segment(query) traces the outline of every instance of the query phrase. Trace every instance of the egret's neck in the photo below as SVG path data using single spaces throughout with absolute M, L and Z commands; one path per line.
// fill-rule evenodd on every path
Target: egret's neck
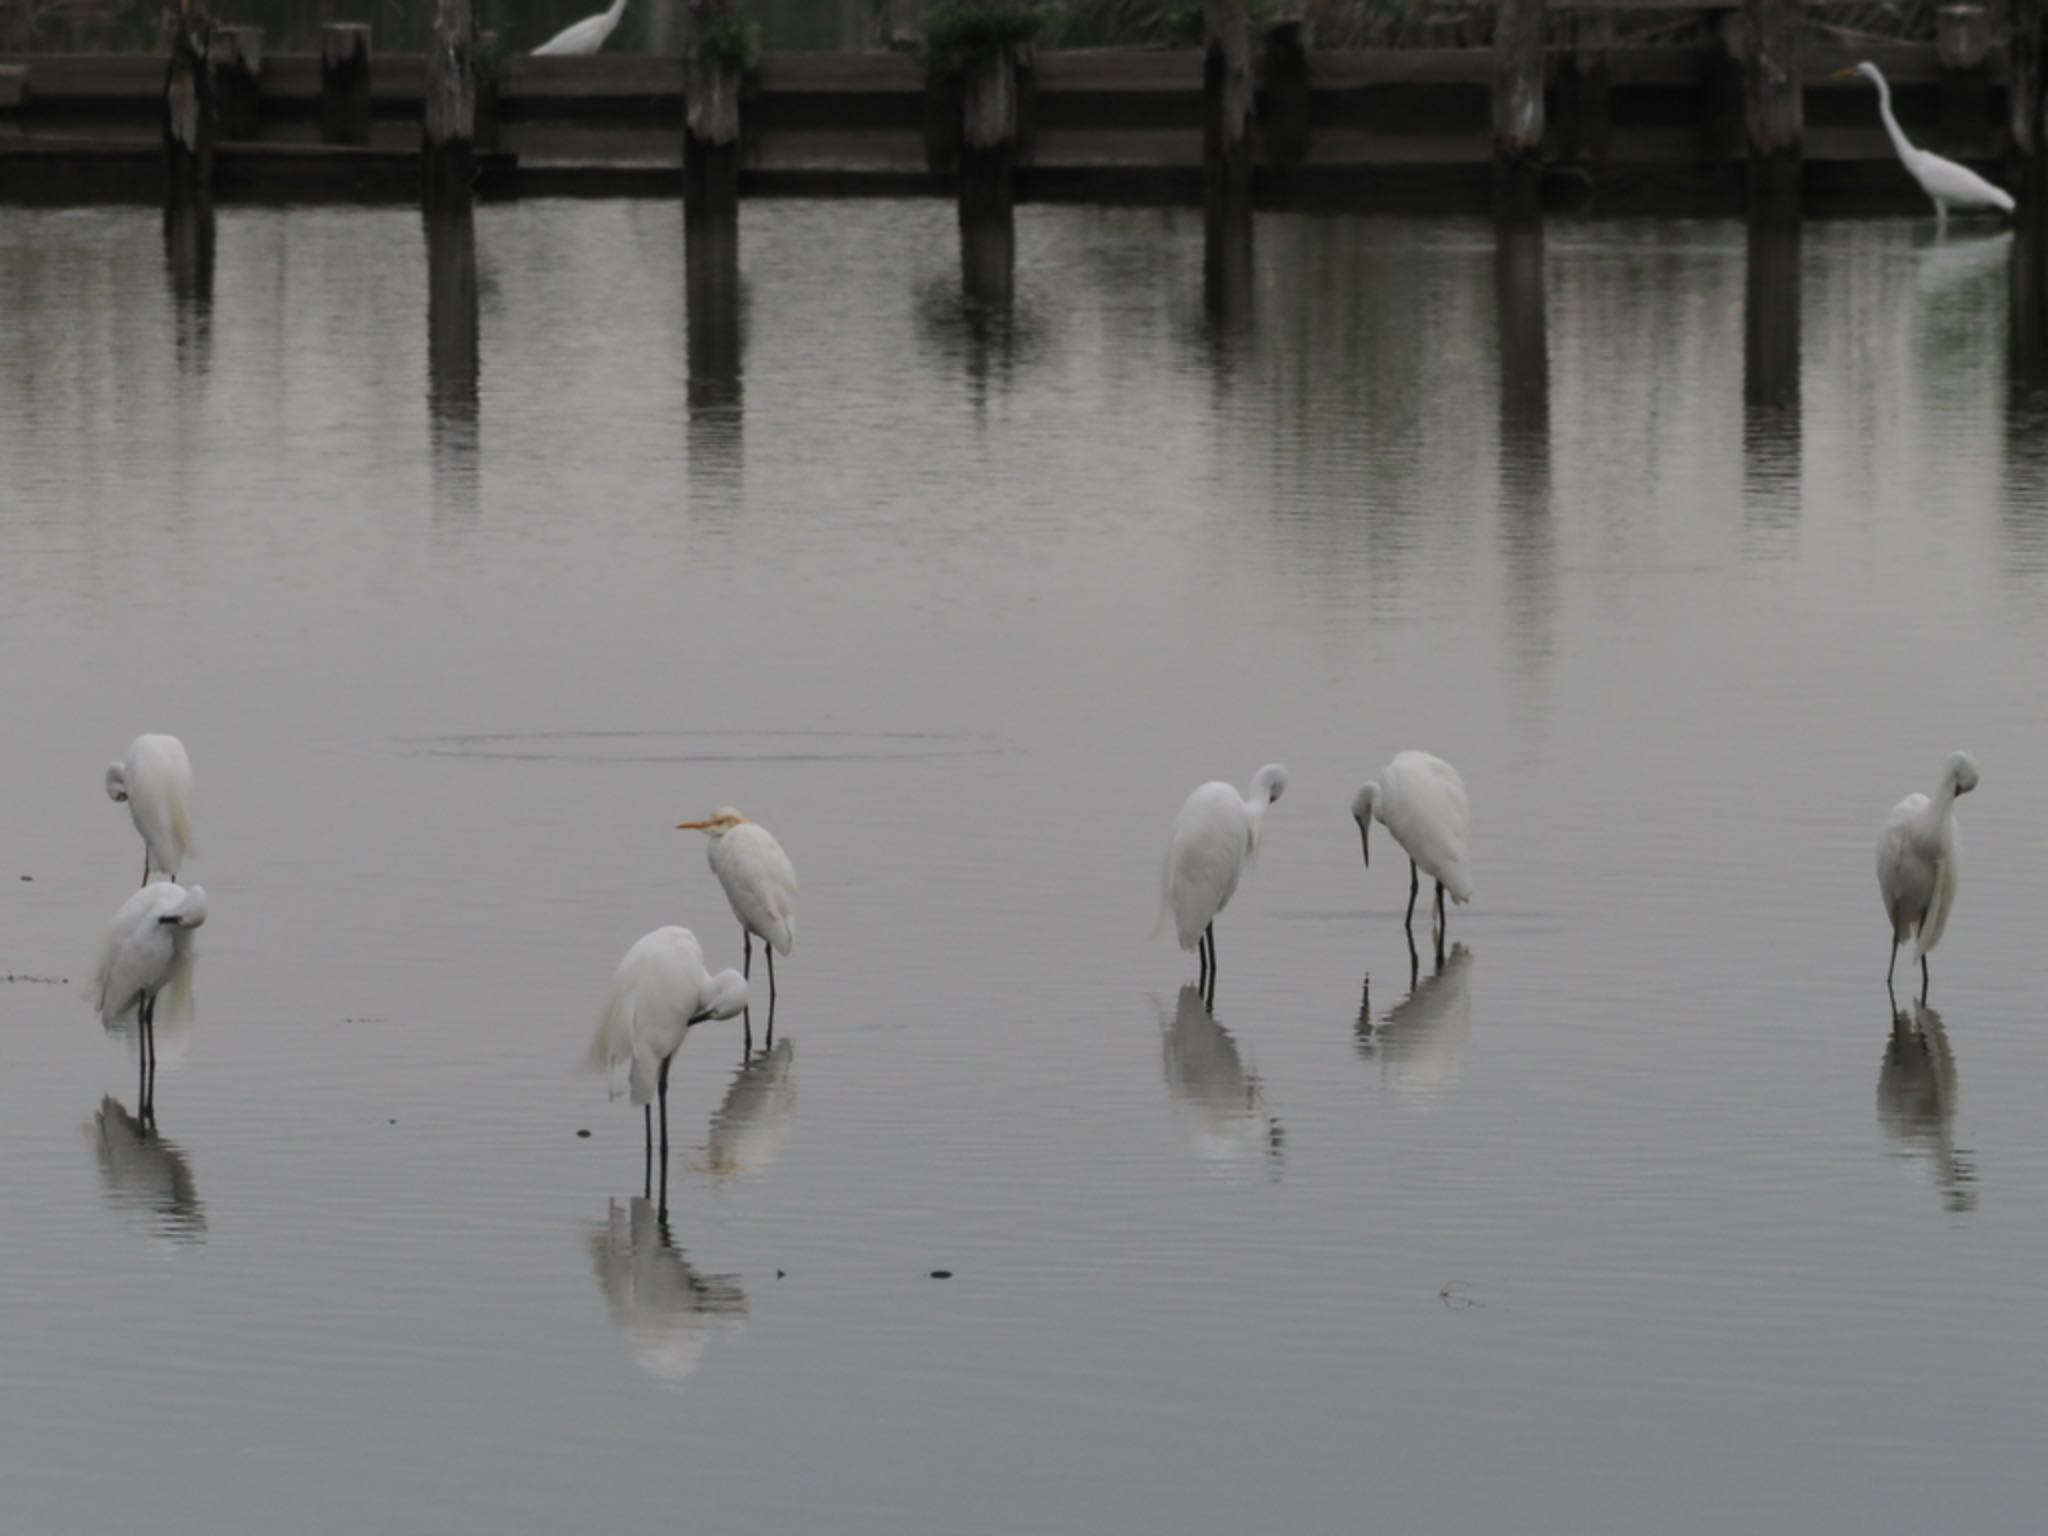
M 612 0 L 612 4 L 608 8 L 606 14 L 609 20 L 615 25 L 622 15 L 626 5 L 626 0 Z
M 1880 117 L 1897 154 L 1903 162 L 1910 162 L 1915 153 L 1914 148 L 1905 137 L 1893 113 L 1888 84 L 1881 74 L 1874 77 L 1874 83 L 1879 97 Z

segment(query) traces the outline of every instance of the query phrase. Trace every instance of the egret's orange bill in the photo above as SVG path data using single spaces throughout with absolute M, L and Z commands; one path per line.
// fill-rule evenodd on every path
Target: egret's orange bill
M 710 819 L 684 822 L 677 825 L 676 830 L 706 830 L 711 824 Z
M 1854 77 L 1859 73 L 1857 67 L 1852 65 L 1832 72 L 1828 78 L 1833 79 L 1844 79 Z

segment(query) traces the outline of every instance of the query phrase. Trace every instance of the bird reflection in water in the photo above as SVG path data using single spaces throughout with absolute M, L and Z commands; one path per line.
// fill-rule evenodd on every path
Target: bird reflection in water
M 1376 1024 L 1371 1016 L 1370 975 L 1365 978 L 1361 1008 L 1355 1027 L 1355 1047 L 1362 1058 L 1379 1063 L 1383 1083 L 1399 1092 L 1430 1096 L 1448 1086 L 1458 1072 L 1458 1062 L 1470 1034 L 1470 948 L 1459 942 L 1427 979 L 1419 977 L 1419 955 L 1411 944 L 1411 991 Z
M 747 1311 L 747 1298 L 732 1276 L 706 1275 L 695 1269 L 673 1243 L 665 1211 L 646 1198 L 633 1198 L 626 1202 L 611 1201 L 606 1221 L 595 1225 L 589 1235 L 590 1256 L 613 1322 L 624 1334 L 641 1370 L 666 1387 L 681 1388 L 696 1370 L 712 1337 L 736 1327 Z
M 1231 1034 L 1216 1021 L 1198 985 L 1182 987 L 1172 1013 L 1156 1000 L 1162 1032 L 1162 1063 L 1166 1084 L 1175 1101 L 1185 1108 L 1199 1153 L 1207 1160 L 1235 1163 L 1262 1151 L 1270 1180 L 1278 1181 L 1284 1168 L 1284 1130 L 1265 1107 L 1262 1083 L 1257 1073 L 1246 1068 Z
M 1948 1212 L 1958 1213 L 1974 1210 L 1978 1204 L 1977 1171 L 1973 1155 L 1954 1146 L 1953 1124 L 1957 1103 L 1956 1064 L 1940 1014 L 1914 997 L 1902 1011 L 1893 1001 L 1891 1026 L 1877 1088 L 1879 1125 L 1904 1156 L 1925 1159 Z
M 193 1243 L 202 1241 L 207 1223 L 189 1163 L 182 1150 L 156 1133 L 112 1097 L 106 1097 L 85 1131 L 96 1152 L 107 1199 L 115 1209 L 148 1214 L 154 1235 L 176 1242 Z
M 780 1156 L 789 1139 L 798 1096 L 792 1073 L 794 1044 L 787 1039 L 748 1061 L 737 1072 L 711 1124 L 707 1156 L 710 1171 L 721 1178 L 764 1170 Z

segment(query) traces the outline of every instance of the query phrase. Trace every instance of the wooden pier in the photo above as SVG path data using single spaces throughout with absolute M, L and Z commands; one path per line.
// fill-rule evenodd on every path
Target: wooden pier
M 1842 65 L 1869 57 L 1892 79 L 1898 115 L 1918 144 L 1976 166 L 2027 200 L 2036 167 L 2040 28 L 2016 27 L 2014 48 L 1990 47 L 1981 26 L 1946 24 L 1940 43 L 1851 49 L 1815 39 L 1785 58 L 1787 0 L 1684 7 L 1727 17 L 1719 47 L 1606 47 L 1599 24 L 1576 26 L 1555 2 L 1504 0 L 1501 47 L 1326 53 L 1306 48 L 1298 23 L 1279 22 L 1239 48 L 1236 5 L 1215 1 L 1219 43 L 1206 50 L 1020 51 L 972 82 L 932 79 L 911 52 L 764 53 L 698 133 L 735 134 L 738 194 L 953 195 L 963 164 L 999 167 L 997 199 L 1195 202 L 1240 196 L 1245 176 L 1257 205 L 1418 210 L 1738 213 L 1762 203 L 1793 212 L 1924 210 L 1927 203 L 1897 163 L 1867 84 L 1827 78 Z M 376 52 L 364 27 L 332 27 L 322 53 L 270 53 L 254 29 L 219 27 L 210 46 L 210 187 L 220 199 L 414 199 L 420 196 L 428 58 Z M 475 50 L 492 61 L 477 101 L 469 172 L 476 195 L 682 195 L 690 66 L 684 57 L 535 58 Z M 158 200 L 166 195 L 164 55 L 24 55 L 0 59 L 0 201 Z M 1228 163 L 1221 183 L 1204 176 L 1219 140 Z M 1239 78 L 1248 70 L 1252 112 L 1243 131 Z

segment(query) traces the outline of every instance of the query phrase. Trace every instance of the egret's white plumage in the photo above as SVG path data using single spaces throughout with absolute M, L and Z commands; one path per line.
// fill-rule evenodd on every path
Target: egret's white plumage
M 767 948 L 772 1008 L 775 992 L 774 955 L 789 956 L 796 937 L 794 910 L 797 882 L 793 866 L 779 843 L 765 828 L 750 822 L 736 810 L 724 807 L 705 820 L 678 824 L 678 830 L 700 830 L 708 835 L 708 861 L 743 929 L 743 974 L 750 976 L 752 939 L 759 936 Z
M 1181 949 L 1201 949 L 1204 980 L 1213 975 L 1215 963 L 1212 924 L 1228 903 L 1258 849 L 1264 814 L 1284 793 L 1288 778 L 1284 766 L 1270 763 L 1257 771 L 1248 794 L 1240 794 L 1233 785 L 1216 780 L 1202 785 L 1189 795 L 1177 818 L 1163 871 L 1162 907 L 1172 915 Z
M 167 1022 L 190 1017 L 194 931 L 207 920 L 207 897 L 202 886 L 183 887 L 167 880 L 144 885 L 123 902 L 110 924 L 87 996 L 107 1029 L 116 1029 L 131 1013 L 136 1019 L 139 1065 L 138 1116 L 146 1123 L 154 1121 L 155 1027 L 160 1001 L 168 1001 Z
M 1907 796 L 1893 808 L 1878 839 L 1876 864 L 1881 895 L 1894 940 L 1886 980 L 1891 981 L 1899 944 L 1913 941 L 1908 964 L 1917 959 L 1923 971 L 1923 994 L 1927 980 L 1926 956 L 1940 942 L 1959 886 L 1958 825 L 1953 809 L 1955 798 L 1976 788 L 1980 777 L 1970 754 L 1957 751 L 1948 756 L 1934 798 L 1918 792 Z
M 1881 120 L 1902 164 L 1936 206 L 1938 219 L 1945 221 L 1949 209 L 1994 209 L 2009 213 L 2016 207 L 2012 196 L 1964 166 L 1912 145 L 1905 137 L 1892 112 L 1888 82 L 1876 65 L 1866 61 L 1836 72 L 1834 78 L 1864 77 L 1874 84 L 1878 93 Z
M 668 1146 L 666 1095 L 670 1065 L 691 1026 L 706 1019 L 728 1019 L 744 1011 L 749 990 L 745 979 L 733 969 L 709 975 L 696 937 L 687 927 L 667 926 L 646 935 L 631 947 L 616 970 L 587 1059 L 591 1069 L 608 1072 L 621 1065 L 627 1066 L 630 1103 L 643 1108 L 649 1162 L 652 1157 L 654 1100 L 660 1102 L 664 1184 Z
M 165 734 L 143 734 L 134 740 L 124 761 L 109 766 L 104 782 L 110 799 L 129 804 L 131 818 L 146 847 L 144 883 L 148 882 L 152 868 L 175 881 L 183 864 L 194 851 L 191 829 L 194 778 L 189 758 L 180 738 Z
M 616 28 L 623 15 L 626 0 L 615 0 L 607 9 L 570 25 L 532 51 L 533 57 L 556 56 L 588 56 L 598 52 Z
M 1369 823 L 1376 816 L 1411 859 L 1411 890 L 1407 918 L 1411 925 L 1419 871 L 1436 881 L 1435 916 L 1447 929 L 1444 896 L 1461 905 L 1472 899 L 1472 885 L 1467 865 L 1470 823 L 1469 800 L 1462 778 L 1451 764 L 1426 752 L 1410 750 L 1399 753 L 1383 772 L 1381 781 L 1365 783 L 1354 799 L 1352 813 L 1360 829 L 1364 861 L 1370 867 Z M 1436 935 L 1440 950 L 1443 934 Z

